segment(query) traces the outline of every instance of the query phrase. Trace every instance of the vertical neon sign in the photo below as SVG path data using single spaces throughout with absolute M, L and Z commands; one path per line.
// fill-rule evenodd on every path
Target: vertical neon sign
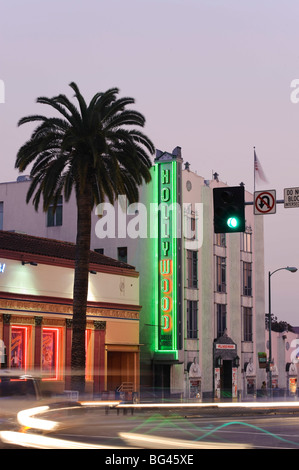
M 156 351 L 163 352 L 177 352 L 177 204 L 177 161 L 169 161 L 158 162 L 155 169 L 156 201 L 158 208 L 158 229 L 155 254 L 156 266 L 156 323 L 158 326 L 158 334 L 156 340 Z

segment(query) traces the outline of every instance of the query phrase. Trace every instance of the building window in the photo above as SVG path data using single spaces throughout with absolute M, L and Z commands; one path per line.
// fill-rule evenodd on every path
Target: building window
M 250 307 L 243 307 L 243 340 L 246 341 L 252 341 L 253 333 L 252 322 L 253 324 L 252 312 L 252 308 Z
M 216 304 L 216 315 L 217 333 L 217 338 L 223 335 L 227 327 L 227 323 L 226 318 L 227 320 L 226 309 L 226 304 Z
M 0 202 L 0 230 L 3 230 L 3 202 Z
M 47 214 L 47 226 L 50 227 L 56 226 L 60 226 L 62 225 L 62 221 L 63 203 L 62 196 L 60 196 L 58 200 L 57 206 L 55 212 L 54 211 L 54 207 L 52 203 L 49 208 Z
M 252 263 L 247 262 L 243 262 L 243 295 L 247 296 L 251 296 L 252 294 Z
M 11 336 L 10 359 L 10 366 L 13 368 L 17 368 L 22 369 L 26 371 L 28 367 L 29 340 L 30 332 L 29 327 L 25 326 L 11 326 Z
M 196 339 L 197 337 L 198 323 L 198 303 L 197 301 L 193 301 L 187 300 L 187 338 L 190 339 Z
M 197 251 L 189 250 L 187 250 L 187 287 L 190 288 L 197 288 L 198 286 L 198 274 L 197 276 L 198 270 L 198 255 Z
M 127 247 L 118 247 L 118 261 L 122 262 L 127 263 Z
M 248 252 L 252 253 L 252 233 L 250 232 L 244 232 L 242 233 L 241 234 L 241 251 Z
M 58 363 L 59 353 L 59 332 L 58 328 L 43 328 L 42 339 L 42 371 L 45 375 L 44 379 L 47 380 L 47 379 L 58 380 L 58 369 L 59 361 Z
M 227 258 L 223 257 L 216 256 L 216 291 L 219 292 L 226 292 L 226 259 Z
M 225 233 L 218 233 L 216 234 L 215 235 L 215 243 L 218 247 L 219 246 L 225 247 L 226 245 L 226 237 Z
M 185 235 L 187 239 L 195 239 L 196 229 L 195 218 L 194 216 L 187 213 L 186 218 L 186 233 Z
M 95 252 L 100 254 L 104 254 L 104 248 L 97 248 L 99 249 L 94 249 Z

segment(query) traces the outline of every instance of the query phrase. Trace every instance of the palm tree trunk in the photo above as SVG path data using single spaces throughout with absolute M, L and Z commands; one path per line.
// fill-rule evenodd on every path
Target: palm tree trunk
M 77 231 L 76 252 L 73 297 L 73 325 L 72 344 L 71 365 L 72 381 L 71 379 L 72 390 L 76 390 L 82 395 L 85 391 L 85 365 L 86 359 L 85 344 L 86 317 L 88 292 L 89 270 L 90 242 L 91 232 L 91 192 L 87 187 L 84 193 L 77 192 Z

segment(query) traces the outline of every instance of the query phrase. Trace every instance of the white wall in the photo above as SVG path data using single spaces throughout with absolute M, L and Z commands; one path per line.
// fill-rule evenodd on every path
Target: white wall
M 66 241 L 75 242 L 76 238 L 76 220 L 77 220 L 75 199 L 73 194 L 69 204 L 63 206 L 63 225 L 59 227 L 47 227 L 47 214 L 42 209 L 42 200 L 38 212 L 33 208 L 32 200 L 26 205 L 26 197 L 30 184 L 29 180 L 23 182 L 0 183 L 0 201 L 3 201 L 3 230 L 8 231 L 17 231 L 32 235 L 48 238 L 60 239 Z
M 19 261 L 1 258 L 0 262 L 6 264 L 4 273 L 0 273 L 0 291 L 28 295 L 48 296 L 71 299 L 73 295 L 73 285 L 74 269 L 41 264 L 37 266 L 23 265 Z M 90 274 L 89 291 L 88 300 L 95 302 L 106 302 L 139 305 L 139 279 L 134 277 L 128 277 L 123 275 L 102 273 Z

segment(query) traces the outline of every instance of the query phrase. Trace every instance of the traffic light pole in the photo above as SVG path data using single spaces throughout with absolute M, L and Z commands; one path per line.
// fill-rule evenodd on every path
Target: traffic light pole
M 244 205 L 254 205 L 254 201 L 246 201 L 248 202 L 244 202 Z M 285 201 L 283 200 L 276 200 L 276 204 L 284 204 Z

